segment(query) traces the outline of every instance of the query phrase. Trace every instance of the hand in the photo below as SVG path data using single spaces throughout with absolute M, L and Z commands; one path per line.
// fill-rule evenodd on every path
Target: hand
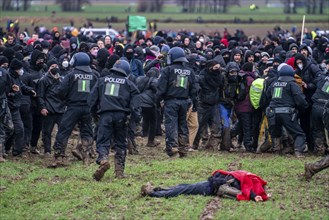
M 165 57 L 161 54 L 159 54 L 156 59 L 160 60 L 164 58 Z
M 255 197 L 255 201 L 258 202 L 263 201 L 262 197 L 258 195 L 258 196 Z
M 12 90 L 15 92 L 19 92 L 20 91 L 20 87 L 18 85 L 14 84 L 12 87 Z
M 37 93 L 33 90 L 31 90 L 32 96 L 35 97 L 37 96 Z
M 302 88 L 303 86 L 306 90 L 308 86 L 307 87 L 307 82 L 306 84 L 303 80 L 302 83 Z
M 47 116 L 48 114 L 48 110 L 47 109 L 43 109 L 42 108 L 41 113 L 43 116 Z

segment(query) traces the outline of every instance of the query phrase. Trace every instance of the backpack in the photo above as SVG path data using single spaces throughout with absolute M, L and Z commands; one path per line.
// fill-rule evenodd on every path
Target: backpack
M 242 101 L 246 98 L 247 94 L 247 75 L 242 75 L 244 76 L 239 76 L 239 80 L 238 85 L 236 91 L 236 100 L 238 101 Z
M 265 79 L 261 78 L 256 78 L 252 83 L 249 92 L 250 101 L 255 110 L 263 106 L 265 101 L 265 94 L 266 88 L 265 83 Z

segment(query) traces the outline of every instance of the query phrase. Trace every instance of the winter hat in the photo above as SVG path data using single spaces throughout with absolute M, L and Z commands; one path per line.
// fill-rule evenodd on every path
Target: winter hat
M 129 63 L 125 60 L 121 60 L 121 59 L 117 61 L 113 66 L 112 70 L 114 70 L 123 74 L 127 76 L 130 74 L 130 67 Z
M 242 70 L 246 72 L 252 72 L 253 70 L 253 63 L 248 62 L 246 63 L 242 66 Z
M 274 59 L 273 58 L 269 58 L 266 64 L 267 66 L 268 67 L 273 66 Z
M 18 70 L 22 68 L 23 68 L 23 66 L 22 62 L 15 58 L 11 61 L 10 65 L 10 69 L 14 70 Z
M 116 62 L 117 61 L 121 58 L 117 55 L 115 54 L 114 54 L 110 56 L 109 56 L 105 65 L 105 66 L 107 69 L 111 69 Z
M 229 62 L 226 66 L 226 72 L 230 73 L 228 72 L 235 72 L 233 71 L 239 72 L 240 70 L 239 65 L 235 62 Z
M 0 56 L 0 66 L 5 63 L 8 63 L 9 65 L 9 62 L 7 58 L 8 57 L 2 56 Z
M 292 67 L 288 65 L 285 65 L 281 67 L 279 71 L 279 76 L 289 76 L 294 77 L 295 72 L 294 71 Z
M 273 64 L 275 62 L 279 63 L 282 63 L 282 59 L 281 61 L 280 57 L 276 56 L 273 60 Z
M 15 52 L 12 48 L 7 48 L 3 51 L 3 55 L 7 58 L 10 63 L 13 58 L 14 58 Z
M 54 59 L 52 59 L 48 61 L 47 64 L 47 68 L 49 69 L 51 65 L 55 64 L 59 65 L 57 61 Z
M 268 56 L 266 57 L 270 58 L 270 55 L 266 52 L 262 52 L 261 55 L 261 57 Z

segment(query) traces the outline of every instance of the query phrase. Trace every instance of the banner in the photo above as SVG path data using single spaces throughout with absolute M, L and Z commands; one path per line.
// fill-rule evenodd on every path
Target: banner
M 147 30 L 147 22 L 146 17 L 142 16 L 128 16 L 128 30 L 129 32 L 133 32 L 137 30 Z

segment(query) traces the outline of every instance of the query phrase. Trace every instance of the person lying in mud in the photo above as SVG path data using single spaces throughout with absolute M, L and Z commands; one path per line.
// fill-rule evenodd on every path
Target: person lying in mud
M 256 175 L 246 171 L 240 170 L 231 172 L 222 170 L 217 170 L 212 173 L 208 180 L 192 184 L 180 184 L 166 189 L 158 187 L 155 187 L 149 182 L 141 187 L 141 196 L 160 197 L 166 197 L 164 198 L 175 197 L 181 195 L 193 195 L 216 196 L 237 199 L 238 201 L 245 200 L 251 200 L 257 202 L 265 201 L 269 199 L 272 195 L 266 193 L 265 190 L 266 181 Z

